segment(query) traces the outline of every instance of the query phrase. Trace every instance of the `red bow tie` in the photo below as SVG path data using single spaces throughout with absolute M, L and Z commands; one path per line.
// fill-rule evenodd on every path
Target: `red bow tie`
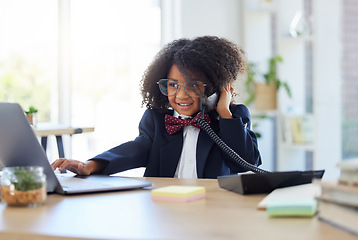
M 171 135 L 177 132 L 184 126 L 193 126 L 202 129 L 199 123 L 196 122 L 196 120 L 200 115 L 202 113 L 199 113 L 196 117 L 192 118 L 184 119 L 177 118 L 169 115 L 165 115 L 165 125 L 167 132 Z M 210 123 L 210 118 L 208 114 L 204 114 L 204 119 L 209 125 Z

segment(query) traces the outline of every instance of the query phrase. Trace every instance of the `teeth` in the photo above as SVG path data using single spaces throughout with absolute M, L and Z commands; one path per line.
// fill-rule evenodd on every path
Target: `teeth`
M 192 104 L 188 103 L 178 103 L 178 105 L 184 106 L 188 106 Z

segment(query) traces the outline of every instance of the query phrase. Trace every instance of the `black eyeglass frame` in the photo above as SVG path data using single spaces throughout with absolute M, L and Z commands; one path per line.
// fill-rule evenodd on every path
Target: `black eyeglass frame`
M 188 92 L 186 86 L 185 88 L 185 83 L 178 83 L 178 80 L 172 79 L 160 79 L 157 83 L 157 84 L 159 87 L 161 93 L 166 96 L 174 96 L 177 92 L 179 88 L 180 85 L 182 85 L 184 89 L 185 92 L 191 97 L 195 98 L 199 98 L 205 95 L 205 90 L 203 91 L 202 92 L 200 96 L 191 96 Z M 176 82 L 176 90 L 174 94 L 170 95 L 166 94 L 164 90 L 163 91 L 161 86 L 163 86 L 161 83 L 161 82 L 170 80 Z M 208 85 L 203 82 L 199 80 L 190 80 L 194 82 L 199 82 L 203 83 L 203 87 L 205 87 Z M 196 92 L 195 89 L 194 92 Z

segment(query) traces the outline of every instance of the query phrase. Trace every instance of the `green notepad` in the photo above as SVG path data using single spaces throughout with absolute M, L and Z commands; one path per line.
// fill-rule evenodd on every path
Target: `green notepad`
M 310 217 L 314 216 L 317 210 L 317 200 L 312 198 L 282 198 L 280 199 L 275 199 L 268 203 L 266 210 L 269 216 L 272 217 Z

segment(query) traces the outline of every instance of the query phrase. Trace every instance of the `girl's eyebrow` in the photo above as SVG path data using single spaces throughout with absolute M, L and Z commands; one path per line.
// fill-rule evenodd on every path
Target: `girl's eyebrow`
M 189 79 L 180 80 L 172 78 L 167 78 L 168 80 L 181 81 L 199 81 L 205 83 L 205 81 L 198 79 L 191 78 Z

